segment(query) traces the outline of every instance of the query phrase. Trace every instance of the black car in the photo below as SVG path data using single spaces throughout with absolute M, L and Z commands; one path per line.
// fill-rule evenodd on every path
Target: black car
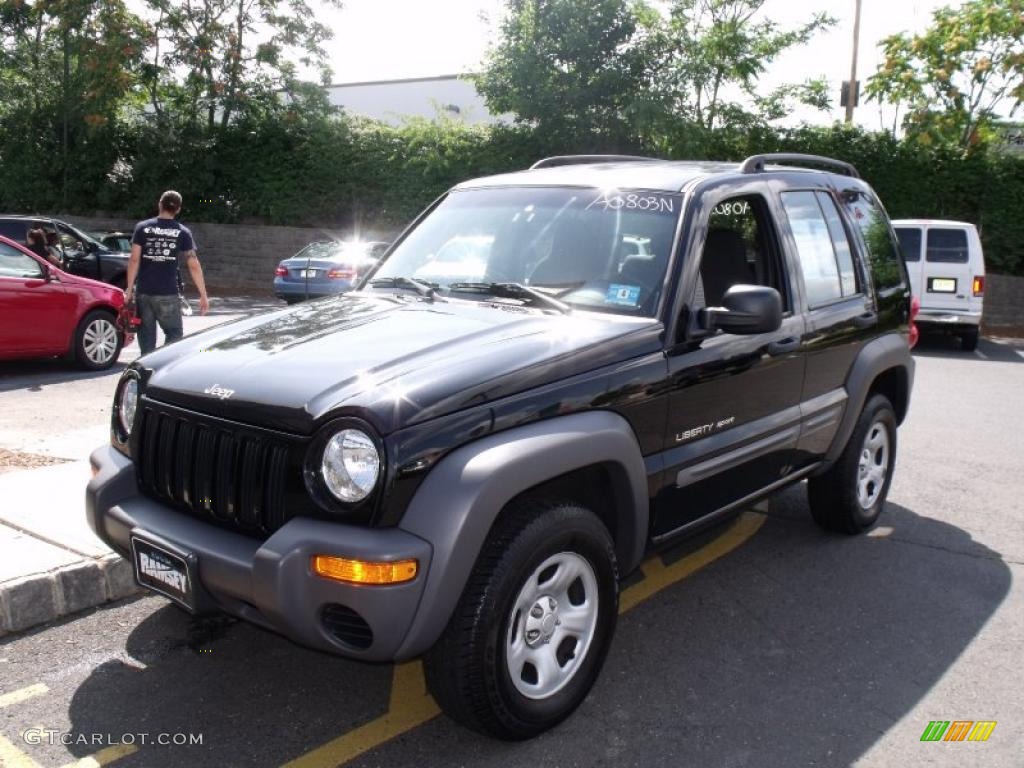
M 897 428 L 907 413 L 913 377 L 913 300 L 889 219 L 872 191 L 848 163 L 812 156 L 771 154 L 736 163 L 694 163 L 602 156 L 548 158 L 526 171 L 463 182 L 437 201 L 406 231 L 367 279 L 352 292 L 211 329 L 144 356 L 127 369 L 116 390 L 110 444 L 93 453 L 86 514 L 97 535 L 135 564 L 139 582 L 195 613 L 224 611 L 321 650 L 368 661 L 401 660 L 423 655 L 429 689 L 447 713 L 470 727 L 504 738 L 531 737 L 567 717 L 591 689 L 613 638 L 619 585 L 645 557 L 787 485 L 807 479 L 810 514 L 825 529 L 853 535 L 871 527 L 882 513 L 894 468 Z
M 27 234 L 30 229 L 41 229 L 48 234 L 56 234 L 58 256 L 65 271 L 81 276 L 102 281 L 124 289 L 125 285 L 129 254 L 111 248 L 69 223 L 48 217 L 0 214 L 0 234 L 22 244 L 27 243 Z

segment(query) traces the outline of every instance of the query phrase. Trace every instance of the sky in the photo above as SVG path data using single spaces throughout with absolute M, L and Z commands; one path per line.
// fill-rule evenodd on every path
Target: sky
M 335 39 L 328 44 L 334 83 L 338 83 L 464 73 L 477 70 L 489 45 L 496 40 L 504 3 L 499 0 L 446 0 L 428 3 L 421 0 L 345 0 L 344 9 L 322 11 L 318 18 L 334 29 Z M 810 122 L 826 124 L 843 117 L 845 111 L 837 105 L 840 83 L 849 77 L 851 58 L 855 0 L 767 0 L 763 14 L 785 26 L 798 25 L 819 10 L 839 19 L 834 28 L 776 60 L 763 80 L 765 92 L 775 85 L 821 75 L 828 79 L 835 94 L 835 106 L 828 114 L 808 109 L 793 113 L 786 123 Z M 863 82 L 882 61 L 878 43 L 886 36 L 902 31 L 917 32 L 928 26 L 932 11 L 942 6 L 959 6 L 964 0 L 862 0 L 862 9 L 858 77 Z M 855 114 L 856 121 L 869 128 L 892 127 L 893 110 L 862 102 Z

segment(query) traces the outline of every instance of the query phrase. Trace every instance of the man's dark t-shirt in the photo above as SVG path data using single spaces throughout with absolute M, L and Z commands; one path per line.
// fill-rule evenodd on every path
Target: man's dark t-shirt
M 176 295 L 178 291 L 177 282 L 179 253 L 185 253 L 195 249 L 192 233 L 175 219 L 153 218 L 137 223 L 132 238 L 132 243 L 141 246 L 141 259 L 138 276 L 138 295 Z

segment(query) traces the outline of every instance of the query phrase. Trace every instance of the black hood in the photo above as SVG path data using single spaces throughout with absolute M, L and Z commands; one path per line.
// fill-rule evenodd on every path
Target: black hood
M 382 434 L 410 425 L 651 351 L 632 343 L 619 343 L 639 333 L 651 338 L 650 329 L 657 321 L 593 313 L 549 314 L 507 305 L 466 301 L 423 301 L 413 297 L 352 293 L 218 326 L 155 351 L 141 360 L 138 366 L 148 370 L 146 392 L 155 399 L 242 422 L 308 434 L 324 416 L 349 415 L 369 420 Z

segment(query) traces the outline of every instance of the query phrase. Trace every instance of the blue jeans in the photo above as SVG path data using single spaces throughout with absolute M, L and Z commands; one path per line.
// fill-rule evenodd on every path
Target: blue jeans
M 181 309 L 179 297 L 175 295 L 137 295 L 137 302 L 141 323 L 138 333 L 139 344 L 142 354 L 146 354 L 154 349 L 156 345 L 156 325 L 159 324 L 165 336 L 165 343 L 170 343 L 181 338 L 183 334 Z

